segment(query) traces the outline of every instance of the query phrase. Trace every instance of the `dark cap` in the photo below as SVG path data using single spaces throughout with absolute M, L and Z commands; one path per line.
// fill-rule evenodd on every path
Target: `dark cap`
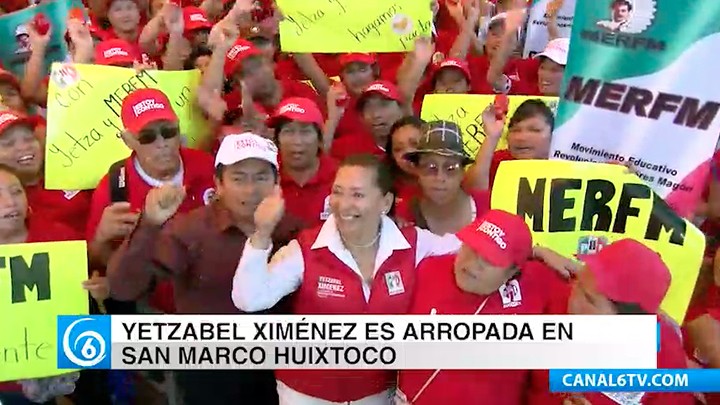
M 424 153 L 431 153 L 446 156 L 456 156 L 463 159 L 463 165 L 471 164 L 475 161 L 467 155 L 464 149 L 464 144 L 462 138 L 462 132 L 457 124 L 449 121 L 432 121 L 427 124 L 423 135 L 419 141 L 418 148 L 416 151 L 408 153 L 403 158 L 413 163 L 417 163 L 420 155 Z

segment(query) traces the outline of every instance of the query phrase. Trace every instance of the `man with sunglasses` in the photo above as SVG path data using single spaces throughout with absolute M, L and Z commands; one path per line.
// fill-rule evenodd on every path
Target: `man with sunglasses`
M 86 234 L 91 258 L 96 264 L 104 266 L 115 248 L 134 229 L 147 195 L 151 190 L 168 183 L 184 187 L 187 192 L 177 212 L 186 212 L 209 203 L 214 194 L 213 184 L 213 158 L 205 152 L 181 147 L 181 140 L 178 119 L 166 95 L 156 89 L 139 89 L 128 95 L 122 102 L 121 117 L 125 130 L 121 137 L 133 153 L 118 166 L 119 174 L 106 175 L 100 182 L 93 194 Z M 173 312 L 172 293 L 168 285 L 159 285 L 150 304 L 163 312 Z M 112 194 L 119 186 L 126 189 L 125 201 L 117 201 Z

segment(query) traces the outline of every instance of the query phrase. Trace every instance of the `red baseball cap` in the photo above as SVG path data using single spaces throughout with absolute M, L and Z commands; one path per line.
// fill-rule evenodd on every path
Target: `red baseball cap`
M 377 60 L 374 54 L 364 53 L 349 53 L 339 56 L 339 63 L 342 69 L 348 65 L 348 64 L 355 63 L 373 64 L 377 62 Z
M 224 67 L 224 72 L 226 77 L 231 75 L 239 68 L 241 63 L 247 58 L 253 56 L 262 54 L 263 53 L 250 42 L 240 37 L 228 51 L 226 55 Z
M 584 262 L 586 269 L 593 274 L 597 290 L 609 299 L 617 302 L 632 303 L 638 304 L 645 311 L 652 314 L 657 313 L 671 283 L 671 273 L 659 254 L 636 240 L 628 239 L 621 239 L 608 245 L 595 254 L 579 256 L 580 260 Z
M 142 59 L 135 47 L 128 42 L 120 39 L 112 39 L 110 40 L 102 41 L 95 47 L 95 63 L 99 65 L 120 66 L 134 63 L 134 62 Z
M 208 19 L 206 14 L 201 8 L 192 6 L 183 7 L 184 29 L 185 33 L 201 29 L 211 29 L 213 25 Z
M 458 59 L 453 58 L 449 58 L 439 62 L 433 65 L 432 79 L 435 80 L 440 71 L 444 69 L 456 69 L 461 71 L 465 77 L 469 84 L 471 80 L 471 76 L 468 64 L 466 61 Z
M 136 135 L 146 126 L 151 123 L 162 120 L 177 122 L 178 119 L 167 96 L 159 90 L 155 89 L 139 89 L 129 94 L 123 101 L 121 109 L 121 118 L 124 128 Z
M 11 110 L 0 110 L 0 136 L 9 128 L 14 125 L 22 124 L 27 126 L 31 128 L 35 128 L 35 121 L 24 115 Z
M 18 90 L 20 89 L 20 84 L 16 76 L 11 72 L 7 70 L 0 68 L 0 83 L 8 83 L 14 87 Z
M 357 101 L 356 106 L 358 110 L 362 109 L 367 98 L 373 95 L 379 95 L 384 98 L 402 103 L 402 98 L 396 85 L 388 81 L 378 80 L 367 86 L 362 92 Z
M 522 217 L 500 210 L 490 210 L 471 224 L 462 229 L 456 234 L 459 239 L 485 261 L 494 266 L 505 268 L 515 265 L 520 268 L 532 257 L 532 235 L 529 228 Z
M 309 99 L 297 97 L 291 97 L 282 101 L 276 109 L 272 116 L 268 121 L 268 126 L 273 127 L 283 120 L 295 121 L 315 124 L 322 128 L 324 121 L 322 114 L 316 103 Z

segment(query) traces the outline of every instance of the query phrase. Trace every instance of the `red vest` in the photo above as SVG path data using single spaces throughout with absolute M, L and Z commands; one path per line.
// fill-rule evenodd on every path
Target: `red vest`
M 320 227 L 302 232 L 298 238 L 304 260 L 305 266 L 302 284 L 294 295 L 293 310 L 294 314 L 404 314 L 408 312 L 415 283 L 415 268 L 417 233 L 414 227 L 401 230 L 411 247 L 404 250 L 395 250 L 389 258 L 380 266 L 373 279 L 369 302 L 365 301 L 361 277 L 348 267 L 327 248 L 311 249 L 320 231 Z M 395 375 L 394 371 L 384 370 L 276 370 L 276 377 L 289 387 L 303 394 L 333 402 L 354 401 L 379 393 L 392 387 Z M 400 286 L 385 280 L 397 280 L 399 275 Z

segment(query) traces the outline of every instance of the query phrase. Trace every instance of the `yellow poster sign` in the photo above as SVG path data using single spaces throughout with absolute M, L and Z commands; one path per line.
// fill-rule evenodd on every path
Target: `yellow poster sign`
M 477 152 L 485 137 L 482 122 L 482 113 L 495 99 L 495 95 L 447 94 L 432 94 L 424 97 L 421 112 L 421 118 L 427 121 L 444 120 L 457 123 L 464 132 L 463 139 L 467 153 L 472 157 L 476 156 Z M 508 96 L 509 104 L 507 123 L 514 113 L 518 106 L 528 99 L 538 99 L 544 101 L 555 112 L 557 108 L 558 98 L 554 97 L 512 96 Z M 499 143 L 497 149 L 507 149 L 507 125 Z
M 52 376 L 70 372 L 57 369 L 57 315 L 88 314 L 88 294 L 80 284 L 88 278 L 87 250 L 85 241 L 62 242 L 18 244 L 0 246 L 0 309 L 3 321 L 3 331 L 0 335 L 0 381 L 11 381 L 21 379 Z
M 178 117 L 185 144 L 191 147 L 199 143 L 203 136 L 207 136 L 207 123 L 201 111 L 195 107 L 194 95 L 200 82 L 200 71 L 143 71 L 138 73 L 133 69 L 97 65 L 67 64 L 53 64 L 48 91 L 47 114 L 48 123 L 45 156 L 45 185 L 49 189 L 73 190 L 94 188 L 113 163 L 129 156 L 130 152 L 118 134 L 123 128 L 120 117 L 122 101 L 132 91 L 143 88 L 156 88 L 162 90 L 169 98 Z
M 535 161 L 509 161 L 501 163 L 492 191 L 491 207 L 523 215 L 533 234 L 535 243 L 552 249 L 568 257 L 578 254 L 593 254 L 607 244 L 619 239 L 630 238 L 641 242 L 661 255 L 671 272 L 672 282 L 661 308 L 681 325 L 687 310 L 701 266 L 706 237 L 693 224 L 677 216 L 667 204 L 642 180 L 622 166 L 618 165 L 577 162 L 539 160 Z
M 304 53 L 387 52 L 406 52 L 413 49 L 414 40 L 420 36 L 430 36 L 432 29 L 432 13 L 429 2 L 413 0 L 399 0 L 392 2 L 377 0 L 352 1 L 346 0 L 313 1 L 299 0 L 277 0 L 278 7 L 286 18 L 280 23 L 280 41 L 282 51 Z

